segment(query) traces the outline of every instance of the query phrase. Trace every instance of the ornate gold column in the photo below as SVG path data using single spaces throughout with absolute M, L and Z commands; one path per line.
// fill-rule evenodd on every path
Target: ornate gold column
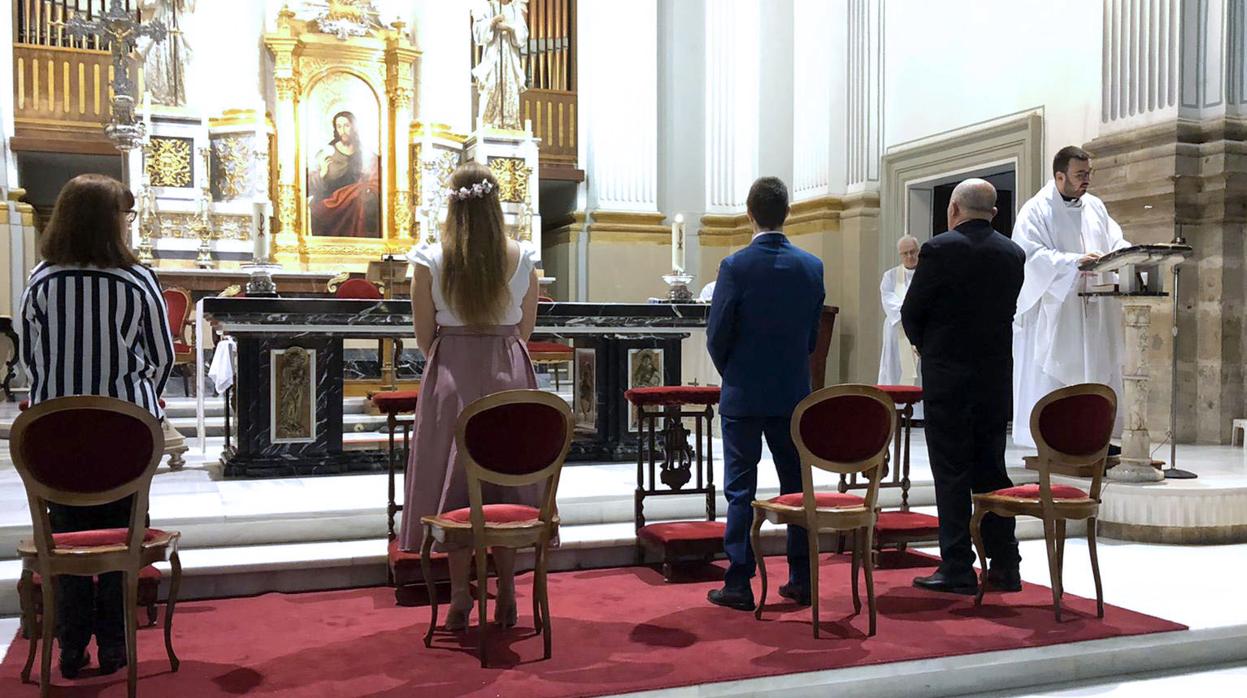
M 390 111 L 390 143 L 394 145 L 389 167 L 390 195 L 389 210 L 391 211 L 393 236 L 398 239 L 410 239 L 412 235 L 413 214 L 409 140 L 414 92 L 415 62 L 420 54 L 411 43 L 404 22 L 398 21 L 391 24 L 392 30 L 386 39 L 386 87 Z
M 275 131 L 288 136 L 277 138 L 277 217 L 279 228 L 274 239 L 279 247 L 293 247 L 298 244 L 299 216 L 299 184 L 297 156 L 297 142 L 293 135 L 297 133 L 296 112 L 300 87 L 294 61 L 294 50 L 298 43 L 296 30 L 292 23 L 296 15 L 288 8 L 284 8 L 279 12 L 276 33 L 265 36 L 265 43 L 274 56 L 274 81 L 277 99 L 274 111 Z

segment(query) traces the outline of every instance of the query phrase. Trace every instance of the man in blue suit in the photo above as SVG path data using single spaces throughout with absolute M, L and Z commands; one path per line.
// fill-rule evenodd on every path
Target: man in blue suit
M 788 190 L 779 178 L 763 177 L 754 182 L 747 197 L 747 214 L 755 233 L 750 245 L 726 258 L 720 265 L 710 311 L 707 336 L 708 350 L 722 380 L 720 410 L 724 448 L 725 476 L 724 493 L 728 502 L 725 549 L 730 564 L 722 588 L 709 591 L 708 600 L 715 604 L 741 610 L 753 610 L 754 600 L 750 581 L 756 569 L 749 538 L 763 435 L 773 458 L 783 494 L 802 491 L 799 456 L 790 436 L 790 422 L 795 406 L 811 392 L 809 358 L 815 347 L 824 295 L 822 261 L 792 245 L 781 230 L 789 211 Z M 805 605 L 810 599 L 807 537 L 805 529 L 789 526 L 787 552 L 790 571 L 789 583 L 780 587 L 780 595 Z

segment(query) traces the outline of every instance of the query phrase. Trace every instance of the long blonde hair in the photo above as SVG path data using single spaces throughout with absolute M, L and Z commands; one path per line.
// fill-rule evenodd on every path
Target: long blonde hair
M 461 200 L 452 196 L 448 204 L 446 224 L 442 237 L 443 259 L 441 281 L 441 290 L 454 313 L 468 325 L 489 325 L 498 323 L 511 300 L 506 272 L 507 248 L 503 215 L 498 194 L 498 182 L 486 166 L 471 161 L 458 167 L 448 182 L 452 192 L 484 182 L 490 182 L 490 191 L 480 196 L 471 196 Z

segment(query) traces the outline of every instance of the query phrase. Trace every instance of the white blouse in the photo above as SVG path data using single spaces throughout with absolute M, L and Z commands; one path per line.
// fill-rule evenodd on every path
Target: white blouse
M 436 311 L 435 319 L 438 326 L 464 326 L 468 324 L 456 316 L 442 293 L 441 284 L 441 267 L 443 263 L 443 251 L 440 243 L 429 244 L 425 243 L 414 248 L 406 255 L 409 262 L 424 266 L 429 269 L 432 279 L 432 295 Z M 524 243 L 520 243 L 520 254 L 517 266 L 509 278 L 507 285 L 510 297 L 498 325 L 517 325 L 522 319 L 522 302 L 529 288 L 531 274 L 536 265 L 533 249 Z

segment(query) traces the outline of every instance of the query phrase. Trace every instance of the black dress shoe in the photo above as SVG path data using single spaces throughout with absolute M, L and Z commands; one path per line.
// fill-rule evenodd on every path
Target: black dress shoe
M 1117 445 L 1113 444 L 1109 444 L 1107 454 L 1107 456 L 1121 456 L 1121 447 Z
M 76 679 L 79 675 L 82 669 L 89 664 L 89 654 L 83 649 L 68 649 L 62 648 L 59 659 L 59 668 L 61 676 L 66 679 Z
M 987 577 L 988 584 L 988 588 L 992 590 L 1008 592 L 1018 592 L 1022 590 L 1022 583 L 1018 567 L 1014 566 L 998 566 L 992 565 L 989 569 Z
M 721 589 L 714 589 L 708 592 L 707 599 L 713 604 L 743 611 L 752 611 L 755 607 L 755 603 L 751 591 L 735 591 L 725 587 Z
M 975 595 L 977 591 L 977 583 L 972 572 L 961 575 L 950 575 L 938 569 L 933 575 L 914 578 L 913 583 L 916 587 L 934 591 L 966 595 Z
M 811 604 L 811 597 L 809 588 L 807 586 L 794 583 L 789 583 L 779 587 L 778 593 L 782 597 L 790 600 L 801 606 L 807 606 Z
M 101 675 L 107 675 L 115 672 L 128 664 L 126 648 L 123 645 L 119 647 L 104 647 L 99 649 L 99 670 Z

